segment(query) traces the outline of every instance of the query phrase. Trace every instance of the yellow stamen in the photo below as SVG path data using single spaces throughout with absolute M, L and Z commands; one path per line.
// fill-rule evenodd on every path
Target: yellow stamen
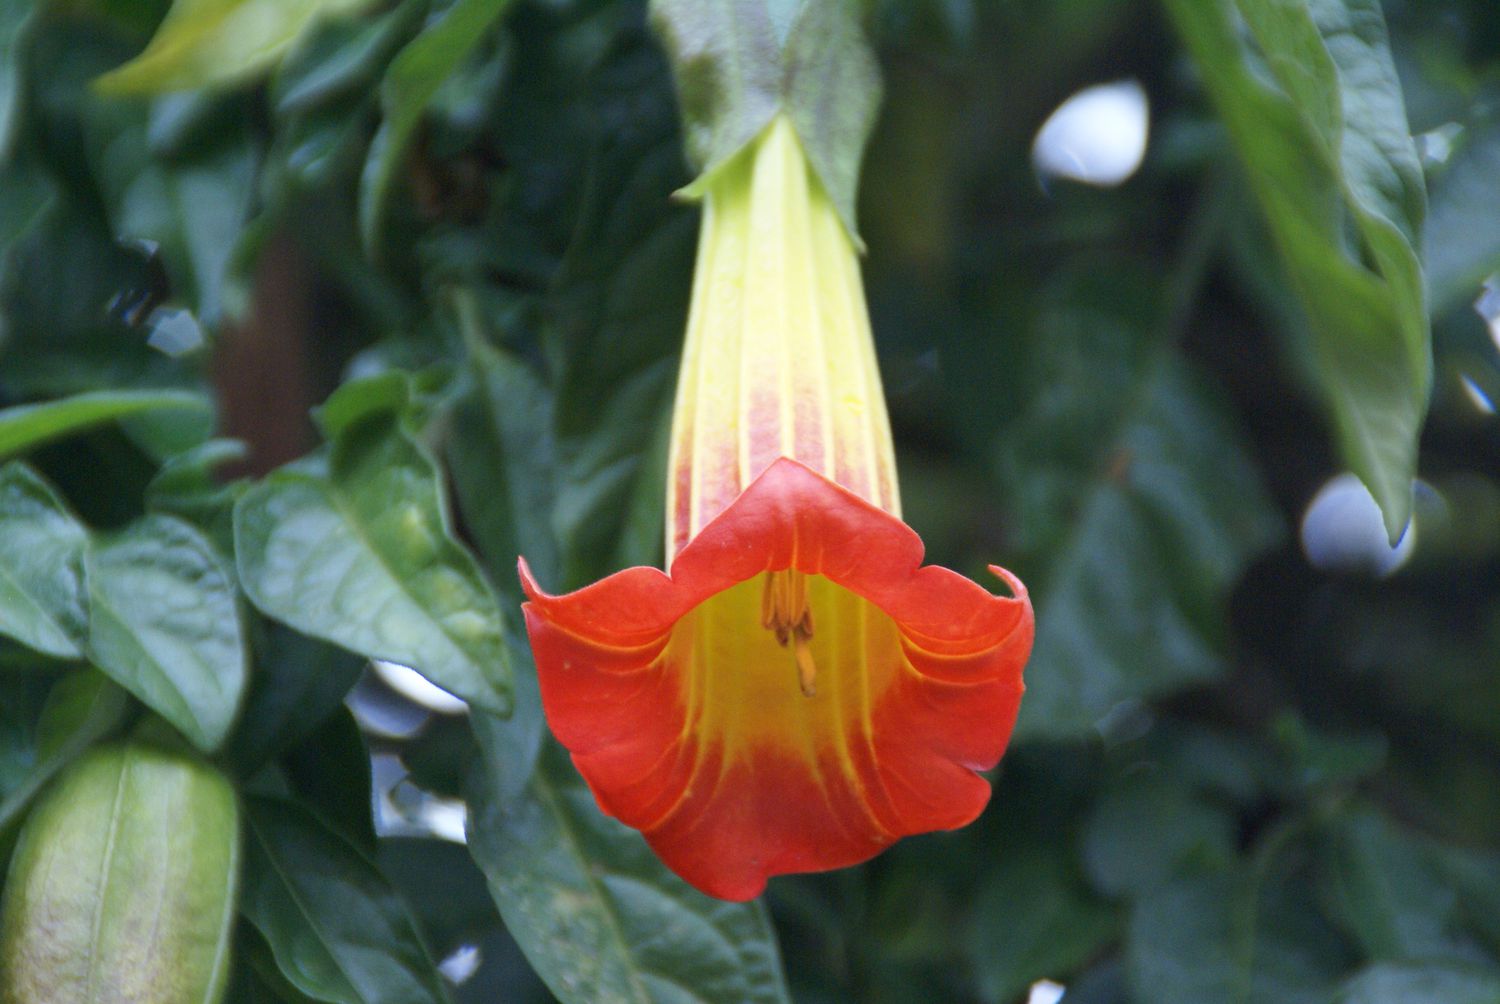
M 795 635 L 794 654 L 798 672 L 799 687 L 806 698 L 816 696 L 815 680 L 816 676 L 816 666 L 812 656 L 809 637 L 799 628 Z
M 761 601 L 761 626 L 774 632 L 779 644 L 785 647 L 791 644 L 797 670 L 799 687 L 805 696 L 811 697 L 816 695 L 815 679 L 817 671 L 810 644 L 813 634 L 813 616 L 807 600 L 806 574 L 793 569 L 767 573 Z

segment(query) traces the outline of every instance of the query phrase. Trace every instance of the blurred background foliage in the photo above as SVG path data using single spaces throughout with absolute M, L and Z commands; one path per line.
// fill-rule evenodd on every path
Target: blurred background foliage
M 6 517 L 45 510 L 34 525 L 96 602 L 134 589 L 122 546 L 188 549 L 177 580 L 222 606 L 191 643 L 239 652 L 249 672 L 208 694 L 200 684 L 216 675 L 158 652 L 157 667 L 119 657 L 82 619 L 0 624 L 0 854 L 38 788 L 82 747 L 125 727 L 143 704 L 175 724 L 245 793 L 247 855 L 231 999 L 236 1001 L 1023 1001 L 1035 980 L 1065 985 L 1067 1002 L 1500 1002 L 1500 11 L 1490 0 L 1387 0 L 1383 12 L 1430 203 L 1424 225 L 1416 188 L 1388 254 L 1371 238 L 1369 204 L 1327 187 L 1369 168 L 1350 153 L 1350 132 L 1401 158 L 1400 106 L 1350 111 L 1345 133 L 1300 133 L 1271 113 L 1288 52 L 1250 44 L 1238 79 L 1193 58 L 1214 50 L 1201 12 L 1227 5 L 1122 0 L 876 0 L 867 12 L 886 94 L 864 169 L 865 273 L 910 520 L 933 561 L 973 575 L 1000 561 L 1033 590 L 1039 636 L 1015 744 L 995 774 L 991 809 L 975 825 L 907 840 L 866 866 L 774 881 L 762 905 L 720 905 L 686 890 L 634 836 L 601 817 L 563 755 L 546 739 L 516 610 L 518 553 L 556 590 L 631 564 L 660 562 L 665 431 L 691 276 L 697 212 L 670 199 L 688 179 L 668 69 L 639 4 L 622 0 L 199 3 L 160 32 L 166 4 L 136 0 L 5 0 L 0 6 L 0 446 L 29 465 L 7 468 Z M 1137 79 L 1150 103 L 1150 142 L 1141 169 L 1118 188 L 1037 176 L 1032 139 L 1057 106 L 1087 85 Z M 1433 342 L 1431 409 L 1422 432 L 1413 539 L 1396 567 L 1369 499 L 1298 532 L 1316 494 L 1345 467 L 1361 468 L 1383 503 L 1403 474 L 1424 404 L 1425 322 Z M 1419 300 L 1339 286 L 1330 255 L 1393 287 L 1416 277 L 1399 249 L 1421 245 L 1427 318 Z M 417 665 L 468 702 L 468 715 L 366 670 L 369 655 Z M 1409 368 L 1344 411 L 1321 404 L 1391 352 Z M 273 13 L 251 51 L 244 26 L 215 29 L 216 8 L 258 6 Z M 1327 203 L 1276 203 L 1263 171 L 1299 174 Z M 63 687 L 107 686 L 90 661 L 135 697 L 71 707 Z M 1358 430 L 1389 419 L 1385 460 L 1354 454 Z M 1376 8 L 1362 0 L 1308 0 L 1323 21 Z M 143 637 L 165 628 L 149 610 L 120 615 Z M 173 56 L 168 29 L 196 40 L 193 61 Z M 319 563 L 355 570 L 343 587 L 319 577 Z

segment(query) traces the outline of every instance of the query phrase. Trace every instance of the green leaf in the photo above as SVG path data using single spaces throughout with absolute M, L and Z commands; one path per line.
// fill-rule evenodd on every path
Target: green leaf
M 234 504 L 247 485 L 242 478 L 223 483 L 215 479 L 214 470 L 227 463 L 243 461 L 248 453 L 247 445 L 237 440 L 213 439 L 165 459 L 146 488 L 145 497 L 148 509 L 179 517 L 196 526 L 208 534 L 222 553 L 233 553 L 232 514 Z
M 254 618 L 251 629 L 254 670 L 240 719 L 226 747 L 226 756 L 245 777 L 251 775 L 268 761 L 310 737 L 341 705 L 366 665 L 365 660 L 338 647 L 308 637 L 279 624 Z
M 1066 844 L 1047 847 L 1032 845 L 993 864 L 973 896 L 974 919 L 967 948 L 984 1001 L 1018 1001 L 1036 979 L 1064 977 L 1096 955 L 1114 936 L 1118 926 L 1114 911 L 1087 892 L 1069 868 Z
M 1409 960 L 1471 957 L 1469 939 L 1459 933 L 1459 901 L 1455 889 L 1435 865 L 1425 847 L 1373 810 L 1361 810 L 1341 819 L 1329 836 L 1322 856 L 1323 879 L 1334 917 L 1371 959 Z
M 794 6 L 769 0 L 747 3 L 730 0 L 651 0 L 651 18 L 673 65 L 688 157 L 700 176 L 683 194 L 700 195 L 705 180 L 741 150 L 781 111 L 789 116 L 813 166 L 850 233 L 855 235 L 855 209 L 860 163 L 881 99 L 879 71 L 859 24 L 860 5 L 847 2 L 801 2 Z
M 38 651 L 62 659 L 79 659 L 87 632 L 87 603 L 83 560 L 88 534 L 49 485 L 27 466 L 17 461 L 0 468 L 0 634 L 7 635 Z
M 381 81 L 380 94 L 384 120 L 372 144 L 361 179 L 359 199 L 360 232 L 367 252 L 373 252 L 378 246 L 384 211 L 394 180 L 422 114 L 439 89 L 484 38 L 491 27 L 509 7 L 511 0 L 457 0 L 399 52 Z
M 604 816 L 560 748 L 549 742 L 528 782 L 506 755 L 514 725 L 475 715 L 474 723 L 484 754 L 485 770 L 477 772 L 470 790 L 470 848 L 489 881 L 491 892 L 508 928 L 544 980 L 565 1004 L 634 1004 L 787 1001 L 774 935 L 761 904 L 726 903 L 706 897 L 670 873 L 635 832 Z
M 212 766 L 180 750 L 134 741 L 95 748 L 68 768 L 30 814 L 16 847 L 0 930 L 0 966 L 4 966 L 6 996 L 11 1001 L 218 1001 L 228 977 L 229 947 L 240 868 L 239 806 L 233 786 Z
M 1492 123 L 1477 130 L 1429 185 L 1431 201 L 1423 238 L 1433 317 L 1440 317 L 1449 310 L 1468 305 L 1478 296 L 1482 282 L 1500 267 L 1500 201 L 1495 198 L 1494 179 L 1500 175 L 1500 124 Z
M 0 267 L 9 264 L 11 248 L 26 235 L 46 214 L 51 205 L 56 192 L 56 185 L 23 143 L 20 148 L 0 157 Z
M 357 11 L 367 0 L 177 0 L 144 51 L 132 60 L 97 79 L 95 86 L 102 93 L 112 95 L 138 95 L 236 84 L 273 66 L 318 18 Z
M 1285 828 L 1269 832 L 1256 847 L 1252 866 L 1235 862 L 1213 871 L 1179 877 L 1146 892 L 1133 902 L 1126 941 L 1127 970 L 1133 999 L 1171 1004 L 1197 1004 L 1206 1000 L 1231 1004 L 1326 1004 L 1338 980 L 1355 961 L 1342 937 L 1321 914 L 1306 865 L 1306 847 L 1291 840 L 1296 830 Z
M 341 706 L 303 741 L 283 755 L 280 765 L 288 786 L 302 804 L 311 808 L 318 818 L 363 853 L 373 855 L 377 847 L 374 823 L 370 750 L 352 712 Z
M 513 572 L 517 555 L 523 555 L 542 582 L 557 582 L 560 577 L 560 559 L 551 521 L 555 506 L 555 451 L 552 400 L 533 369 L 511 353 L 491 347 L 476 337 L 469 342 L 469 382 L 455 404 L 452 428 L 446 443 L 460 508 L 493 573 L 514 590 L 518 585 Z M 473 303 L 466 301 L 465 315 L 473 312 Z
M 178 328 L 163 341 L 171 354 L 186 355 L 196 350 L 202 334 L 193 327 L 195 321 L 214 329 L 227 316 L 239 316 L 246 308 L 248 281 L 237 276 L 235 255 L 255 203 L 259 140 L 244 102 L 196 94 L 163 98 L 151 106 L 102 98 L 79 85 L 66 97 L 78 105 L 94 180 L 103 198 L 109 224 L 118 242 L 151 248 L 166 271 L 172 294 L 191 308 L 192 314 L 154 314 L 149 319 L 159 327 L 171 322 Z
M 20 52 L 24 35 L 31 23 L 35 5 L 33 0 L 15 0 L 0 7 L 0 163 L 8 162 L 15 138 L 23 91 Z
M 240 909 L 268 943 L 282 974 L 303 994 L 338 1004 L 420 1004 L 447 1001 L 441 980 L 404 904 L 389 882 L 369 860 L 297 804 L 252 795 L 246 798 L 247 839 Z
M 12 831 L 37 793 L 64 767 L 121 723 L 129 706 L 126 694 L 104 675 L 92 669 L 65 674 L 49 691 L 37 727 L 36 761 L 22 783 L 7 793 L 0 805 L 0 849 L 5 846 Z
M 641 206 L 641 192 L 668 191 L 680 175 L 665 135 L 643 149 L 635 136 L 612 147 L 599 159 L 598 176 L 550 300 L 546 348 L 556 372 L 554 414 L 557 469 L 552 525 L 561 549 L 563 584 L 580 585 L 625 565 L 657 563 L 661 560 L 665 462 L 658 468 L 650 462 L 668 424 L 692 270 L 694 220 L 664 199 Z
M 409 904 L 428 945 L 440 958 L 483 936 L 488 930 L 500 926 L 500 918 L 488 893 L 484 877 L 463 845 L 442 840 L 389 837 L 380 841 L 378 862 Z
M 510 672 L 500 630 L 500 605 L 468 552 L 453 539 L 439 473 L 427 455 L 401 431 L 395 415 L 375 413 L 343 429 L 330 450 L 283 467 L 244 494 L 235 508 L 236 552 L 243 588 L 259 609 L 302 632 L 367 656 L 412 667 L 440 686 L 479 707 L 501 714 L 509 713 Z
M 247 680 L 245 643 L 233 580 L 209 541 L 195 528 L 172 517 L 152 514 L 92 546 L 86 560 L 91 611 L 87 656 L 96 664 L 205 751 L 213 751 L 221 744 L 235 718 Z
M 1090 878 L 1097 889 L 1114 896 L 1139 895 L 1182 875 L 1222 869 L 1233 861 L 1236 840 L 1235 820 L 1226 812 L 1195 796 L 1171 778 L 1143 772 L 1133 774 L 1108 789 L 1095 807 L 1084 829 L 1083 859 Z
M 1410 517 L 1417 445 L 1431 382 L 1430 338 L 1417 245 L 1425 210 L 1423 179 L 1407 125 L 1378 0 L 1165 0 L 1165 6 L 1189 49 L 1246 168 L 1291 281 L 1312 324 L 1314 354 L 1345 460 L 1380 503 L 1391 541 L 1398 539 Z M 1237 32 L 1241 17 L 1261 57 Z
M 1236 429 L 1211 389 L 1149 331 L 1155 300 L 1143 298 L 1143 277 L 1117 266 L 1063 276 L 1029 345 L 1030 399 L 1001 442 L 1000 482 L 1011 494 L 1025 560 L 1017 563 L 1041 612 L 1016 734 L 1024 737 L 1077 735 L 1088 731 L 1119 702 L 1147 698 L 1215 678 L 1224 671 L 1222 602 L 1247 563 L 1279 536 L 1278 523 Z
M 1335 1004 L 1500 1004 L 1500 970 L 1471 964 L 1433 962 L 1423 963 L 1387 963 L 1374 964 L 1344 984 L 1335 999 Z
M 1134 903 L 1127 946 L 1128 975 L 1136 999 L 1163 1004 L 1198 1004 L 1205 1001 L 1244 1002 L 1247 986 L 1245 930 L 1236 917 L 1243 912 L 1247 894 L 1243 878 L 1233 870 L 1162 885 Z
M 83 393 L 59 400 L 16 406 L 0 410 L 0 458 L 30 450 L 47 442 L 83 431 L 98 425 L 153 411 L 172 410 L 211 414 L 211 406 L 205 397 L 195 393 L 167 390 L 111 390 Z

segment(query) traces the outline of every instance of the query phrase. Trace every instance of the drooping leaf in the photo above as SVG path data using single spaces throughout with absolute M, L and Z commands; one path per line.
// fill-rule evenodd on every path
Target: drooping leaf
M 1039 329 L 1033 333 L 1029 371 L 1030 401 L 1006 432 L 1001 449 L 1001 482 L 1012 495 L 1025 562 L 1018 563 L 1041 615 L 1017 732 L 1018 736 L 1059 736 L 1083 733 L 1119 702 L 1142 699 L 1213 679 L 1224 671 L 1222 600 L 1248 561 L 1276 539 L 1279 525 L 1234 427 L 1209 385 L 1146 330 L 1155 310 L 1128 269 L 1063 277 Z
M 33 470 L 18 461 L 0 467 L 0 632 L 50 656 L 67 659 L 79 658 L 87 631 L 87 600 L 83 560 L 88 534 L 53 490 Z
M 1417 447 L 1431 381 L 1431 353 L 1423 277 L 1417 249 L 1426 206 L 1422 174 L 1408 131 L 1379 0 L 1166 0 L 1165 7 L 1190 51 L 1250 177 L 1292 285 L 1311 323 L 1314 354 L 1344 459 L 1369 487 L 1382 509 L 1391 541 L 1399 537 L 1410 516 Z M 1248 26 L 1249 38 L 1240 37 L 1238 24 Z
M 87 656 L 121 685 L 162 716 L 207 753 L 218 748 L 234 720 L 247 681 L 246 646 L 233 580 L 209 541 L 190 525 L 169 516 L 150 515 L 89 548 L 86 563 L 91 612 Z
M 181 391 L 159 390 L 110 390 L 78 394 L 55 401 L 15 406 L 0 411 L 0 458 L 29 450 L 53 440 L 80 432 L 101 424 L 148 412 L 168 410 L 211 415 L 211 405 L 202 395 Z
M 470 846 L 510 932 L 549 987 L 566 1004 L 631 1004 L 788 1001 L 774 936 L 761 904 L 722 903 L 695 891 L 664 868 L 637 833 L 602 815 L 561 749 L 548 741 L 529 781 L 511 758 L 515 725 L 476 715 L 474 722 L 486 765 L 475 775 L 470 793 Z
M 114 95 L 156 94 L 193 88 L 231 86 L 274 65 L 317 18 L 356 11 L 367 0 L 177 0 L 144 51 L 129 62 L 100 77 L 95 85 L 101 92 Z
M 510 675 L 500 631 L 499 604 L 469 553 L 453 539 L 438 471 L 427 455 L 400 428 L 395 415 L 376 413 L 337 427 L 332 448 L 279 469 L 240 498 L 235 510 L 236 555 L 245 592 L 262 611 L 309 635 L 332 642 L 363 655 L 410 666 L 473 705 L 508 714 Z
M 510 5 L 511 0 L 457 0 L 400 51 L 387 70 L 379 88 L 384 120 L 372 144 L 360 183 L 359 212 L 361 233 L 367 252 L 377 249 L 385 205 L 415 129 L 433 95 L 484 38 L 486 33 Z
M 241 911 L 268 944 L 282 975 L 303 994 L 337 1004 L 424 1004 L 449 1000 L 434 964 L 417 933 L 410 914 L 391 884 L 368 859 L 296 803 L 256 796 L 246 798 L 245 870 L 241 893 Z

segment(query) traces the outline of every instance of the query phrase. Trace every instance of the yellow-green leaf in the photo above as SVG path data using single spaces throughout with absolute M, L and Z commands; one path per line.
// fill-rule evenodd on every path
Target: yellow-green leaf
M 272 68 L 319 17 L 352 12 L 367 0 L 176 0 L 146 48 L 134 59 L 97 79 L 95 86 L 102 93 L 115 95 L 154 94 L 195 88 L 228 86 Z

